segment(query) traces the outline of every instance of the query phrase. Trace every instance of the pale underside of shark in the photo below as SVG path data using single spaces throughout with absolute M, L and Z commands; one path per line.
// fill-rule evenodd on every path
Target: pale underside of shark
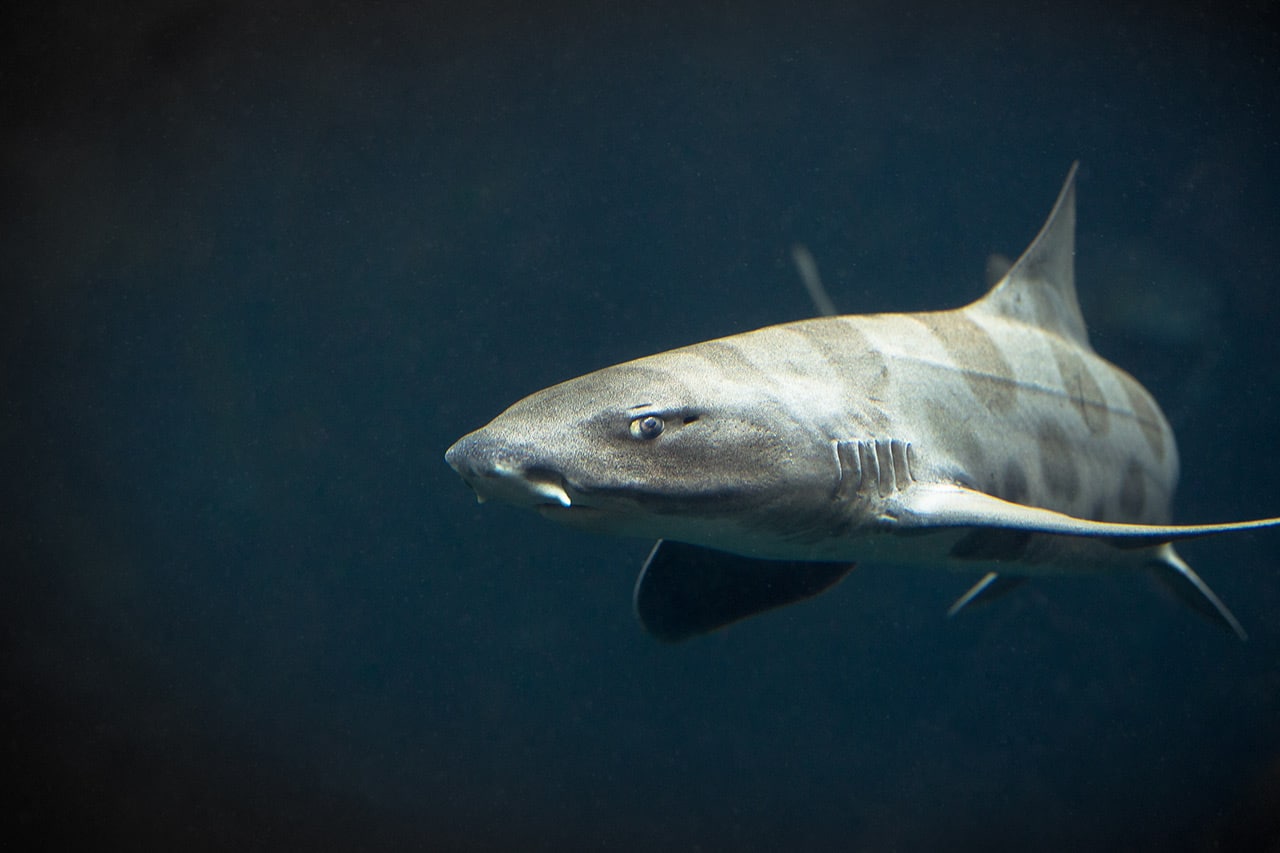
M 767 327 L 642 358 L 575 378 L 526 397 L 449 448 L 445 458 L 483 500 L 490 498 L 536 509 L 546 517 L 586 529 L 658 539 L 635 586 L 635 609 L 647 631 L 664 640 L 681 640 L 827 590 L 859 562 L 978 571 L 983 577 L 950 610 L 994 597 L 1030 575 L 1150 570 L 1196 609 L 1244 638 L 1239 621 L 1173 549 L 1174 540 L 1280 525 L 1280 518 L 1192 526 L 1170 524 L 1170 507 L 1179 472 L 1174 434 L 1154 399 L 1132 376 L 1095 354 L 1088 340 L 1074 284 L 1075 165 L 1046 223 L 1032 244 L 983 298 L 963 308 L 936 312 L 825 317 Z

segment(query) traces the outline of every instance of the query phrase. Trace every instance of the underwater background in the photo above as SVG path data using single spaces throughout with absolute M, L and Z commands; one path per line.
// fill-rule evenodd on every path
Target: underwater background
M 441 458 L 449 444 L 525 394 L 609 363 L 813 313 L 789 252 L 808 246 L 839 309 L 854 313 L 958 307 L 982 294 L 988 254 L 1018 255 L 1038 230 L 1072 161 L 1080 158 L 1077 280 L 1095 348 L 1146 383 L 1174 422 L 1184 465 L 1174 516 L 1184 523 L 1279 515 L 1280 37 L 1273 4 L 956 3 L 166 3 L 21 3 L 8 11 L 1 74 L 3 477 L 0 691 L 3 833 L 55 847 L 89 840 L 146 849 L 691 850 L 1278 850 L 1280 828 L 1280 532 L 1195 540 L 1179 548 L 1251 632 L 1243 645 L 1137 575 L 1034 580 L 1000 601 L 947 621 L 944 610 L 975 578 L 862 565 L 830 594 L 676 647 L 646 638 L 630 613 L 630 588 L 651 543 L 583 534 L 475 498 Z

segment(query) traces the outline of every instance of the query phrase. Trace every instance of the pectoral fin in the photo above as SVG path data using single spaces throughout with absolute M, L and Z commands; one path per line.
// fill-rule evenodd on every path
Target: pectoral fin
M 889 525 L 901 529 L 929 529 L 962 527 L 991 528 L 1109 540 L 1116 547 L 1142 547 L 1216 534 L 1280 526 L 1280 518 L 1268 518 L 1229 523 L 1190 525 L 1153 525 L 1092 521 L 1045 509 L 1009 502 L 985 493 L 954 484 L 916 483 L 899 495 L 889 514 Z
M 634 605 L 637 616 L 648 633 L 664 641 L 677 642 L 718 629 L 739 620 L 818 595 L 842 579 L 854 566 L 850 563 L 813 562 L 755 559 L 673 541 L 658 540 L 648 558 L 635 585 Z

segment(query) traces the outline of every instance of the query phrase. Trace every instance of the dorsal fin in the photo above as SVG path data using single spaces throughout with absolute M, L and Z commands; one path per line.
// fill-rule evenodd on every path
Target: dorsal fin
M 1085 347 L 1089 347 L 1087 333 L 1078 302 L 1074 280 L 1075 178 L 1079 161 L 1072 165 L 1052 210 L 1038 235 L 1013 265 L 985 296 L 970 307 L 976 310 L 990 312 L 1045 329 Z

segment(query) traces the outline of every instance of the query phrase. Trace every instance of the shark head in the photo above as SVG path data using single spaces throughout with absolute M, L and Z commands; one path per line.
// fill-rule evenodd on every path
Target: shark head
M 617 534 L 668 538 L 741 550 L 746 531 L 763 518 L 775 527 L 783 516 L 795 535 L 797 515 L 812 517 L 838 483 L 839 466 L 830 447 L 814 440 L 814 431 L 787 415 L 784 403 L 757 386 L 722 382 L 714 371 L 689 370 L 692 347 L 610 367 L 558 384 L 518 401 L 484 427 L 461 438 L 446 452 L 446 460 L 480 497 L 534 509 L 543 516 L 572 526 Z

